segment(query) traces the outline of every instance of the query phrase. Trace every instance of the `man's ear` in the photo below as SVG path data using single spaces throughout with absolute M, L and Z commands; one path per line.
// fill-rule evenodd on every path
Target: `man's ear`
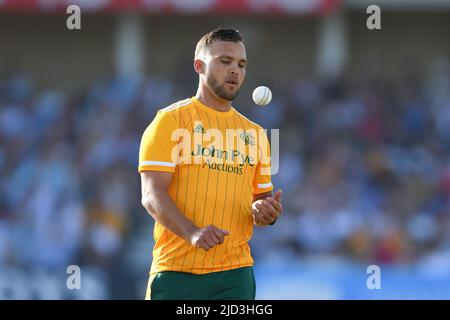
M 194 67 L 195 71 L 199 74 L 203 74 L 205 70 L 205 64 L 202 60 L 198 59 L 194 60 Z

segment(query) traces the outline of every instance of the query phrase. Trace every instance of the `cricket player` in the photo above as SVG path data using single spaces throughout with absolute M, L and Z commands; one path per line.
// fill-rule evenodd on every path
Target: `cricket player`
M 228 299 L 255 300 L 256 285 L 252 267 L 254 263 L 248 243 L 251 238 L 254 225 L 259 227 L 273 225 L 282 212 L 281 189 L 273 195 L 270 171 L 270 149 L 267 137 L 263 128 L 240 114 L 231 104 L 237 95 L 245 79 L 247 64 L 246 51 L 242 37 L 237 30 L 220 28 L 205 34 L 198 42 L 195 50 L 194 67 L 199 76 L 198 90 L 194 96 L 159 110 L 143 134 L 140 147 L 138 170 L 141 176 L 142 204 L 155 221 L 153 259 L 147 288 L 146 299 L 168 299 L 172 300 L 205 299 L 224 300 Z

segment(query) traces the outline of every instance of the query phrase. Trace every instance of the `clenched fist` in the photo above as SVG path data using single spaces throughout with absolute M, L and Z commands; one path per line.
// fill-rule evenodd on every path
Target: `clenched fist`
M 209 225 L 209 226 L 202 228 L 196 230 L 191 237 L 191 243 L 194 247 L 203 249 L 207 251 L 215 246 L 224 243 L 224 236 L 230 235 L 228 231 L 218 228 L 213 225 Z

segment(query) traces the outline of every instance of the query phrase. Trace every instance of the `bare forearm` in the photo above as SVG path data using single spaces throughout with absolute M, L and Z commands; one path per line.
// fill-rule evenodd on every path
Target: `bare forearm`
M 264 199 L 268 197 L 273 197 L 273 195 L 272 191 L 268 191 L 270 192 L 261 193 L 261 194 L 254 195 L 252 203 L 253 202 L 254 202 L 261 199 Z
M 198 228 L 194 225 L 192 221 L 185 217 L 185 216 L 178 208 L 167 192 L 163 191 L 153 191 L 143 197 L 143 205 L 156 221 L 169 230 L 189 242 L 191 242 L 191 238 L 192 236 Z

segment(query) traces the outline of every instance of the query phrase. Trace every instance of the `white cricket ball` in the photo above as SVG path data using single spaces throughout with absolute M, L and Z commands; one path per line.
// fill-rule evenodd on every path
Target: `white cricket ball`
M 258 86 L 253 92 L 252 97 L 254 102 L 258 105 L 262 106 L 266 105 L 270 102 L 272 98 L 272 94 L 270 89 L 268 87 L 264 86 Z

